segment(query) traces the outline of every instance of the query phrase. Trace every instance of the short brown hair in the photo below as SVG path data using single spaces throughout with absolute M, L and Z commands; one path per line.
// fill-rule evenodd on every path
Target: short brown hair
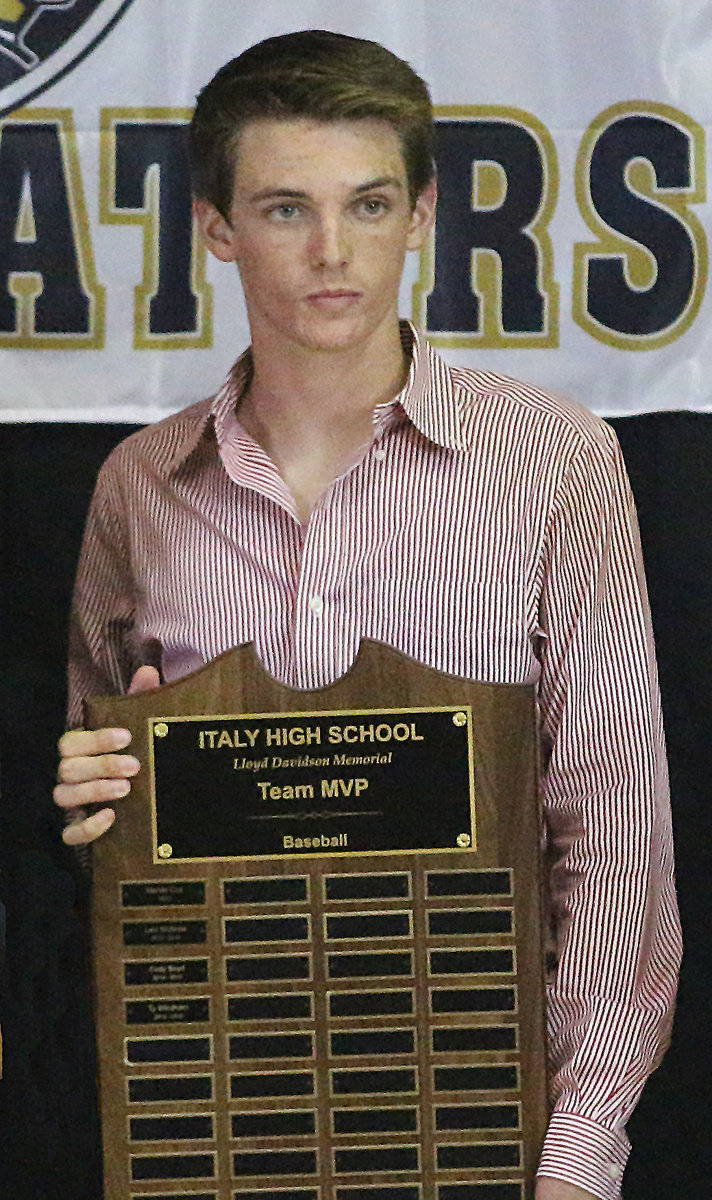
M 199 94 L 190 130 L 191 177 L 194 196 L 211 202 L 226 219 L 232 202 L 235 160 L 240 130 L 249 120 L 266 119 L 288 120 L 303 117 L 321 121 L 380 119 L 390 123 L 400 138 L 412 206 L 433 175 L 433 111 L 427 86 L 410 65 L 376 42 L 321 30 L 307 30 L 269 38 L 253 46 L 223 66 Z

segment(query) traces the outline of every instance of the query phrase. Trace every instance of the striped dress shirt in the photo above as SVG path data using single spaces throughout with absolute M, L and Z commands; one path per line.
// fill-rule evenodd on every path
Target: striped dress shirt
M 272 461 L 241 427 L 235 410 L 252 371 L 249 352 L 238 361 L 218 395 L 131 436 L 115 450 L 102 469 L 89 515 L 76 586 L 71 634 L 70 723 L 79 724 L 82 696 L 125 690 L 136 665 L 160 659 L 165 680 L 177 679 L 229 648 L 252 640 L 268 672 L 295 688 L 321 688 L 349 670 L 363 637 L 381 641 L 442 672 L 493 682 L 536 682 L 540 709 L 545 821 L 556 860 L 551 890 L 558 919 L 559 963 L 547 992 L 553 1113 L 539 1170 L 612 1200 L 618 1196 L 628 1148 L 624 1125 L 668 1038 L 681 941 L 675 900 L 666 770 L 652 638 L 633 502 L 615 435 L 598 418 L 573 404 L 493 373 L 450 368 L 404 324 L 400 336 L 413 357 L 405 388 L 393 401 L 374 410 L 372 442 L 323 495 L 304 526 Z

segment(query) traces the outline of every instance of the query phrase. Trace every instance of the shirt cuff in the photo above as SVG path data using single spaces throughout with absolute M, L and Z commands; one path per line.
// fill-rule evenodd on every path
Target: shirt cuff
M 601 1200 L 618 1200 L 630 1145 L 624 1133 L 615 1133 L 588 1119 L 572 1113 L 556 1112 L 551 1117 L 537 1174 L 556 1178 L 588 1191 Z

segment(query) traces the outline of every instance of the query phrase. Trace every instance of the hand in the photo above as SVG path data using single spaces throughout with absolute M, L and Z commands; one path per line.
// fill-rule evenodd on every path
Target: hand
M 109 806 L 87 815 L 84 805 L 110 803 L 127 795 L 130 790 L 130 780 L 140 769 L 140 763 L 134 756 L 116 753 L 129 745 L 132 737 L 127 729 L 107 728 L 98 730 L 75 730 L 65 733 L 59 743 L 60 760 L 58 772 L 58 783 L 54 790 L 54 801 L 68 813 L 68 823 L 63 832 L 63 841 L 70 846 L 90 843 L 108 830 L 115 820 L 115 811 Z M 161 680 L 155 667 L 142 666 L 135 673 L 128 692 L 133 693 L 149 690 L 158 686 Z
M 537 1178 L 535 1193 L 535 1200 L 598 1200 L 593 1194 L 576 1186 L 554 1178 L 541 1176 Z

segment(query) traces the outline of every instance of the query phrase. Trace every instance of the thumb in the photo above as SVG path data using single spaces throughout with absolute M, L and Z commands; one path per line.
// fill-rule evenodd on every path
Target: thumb
M 129 690 L 129 694 L 133 694 L 153 689 L 160 686 L 160 679 L 159 674 L 156 668 L 148 665 L 143 665 L 137 669 L 133 677 Z

